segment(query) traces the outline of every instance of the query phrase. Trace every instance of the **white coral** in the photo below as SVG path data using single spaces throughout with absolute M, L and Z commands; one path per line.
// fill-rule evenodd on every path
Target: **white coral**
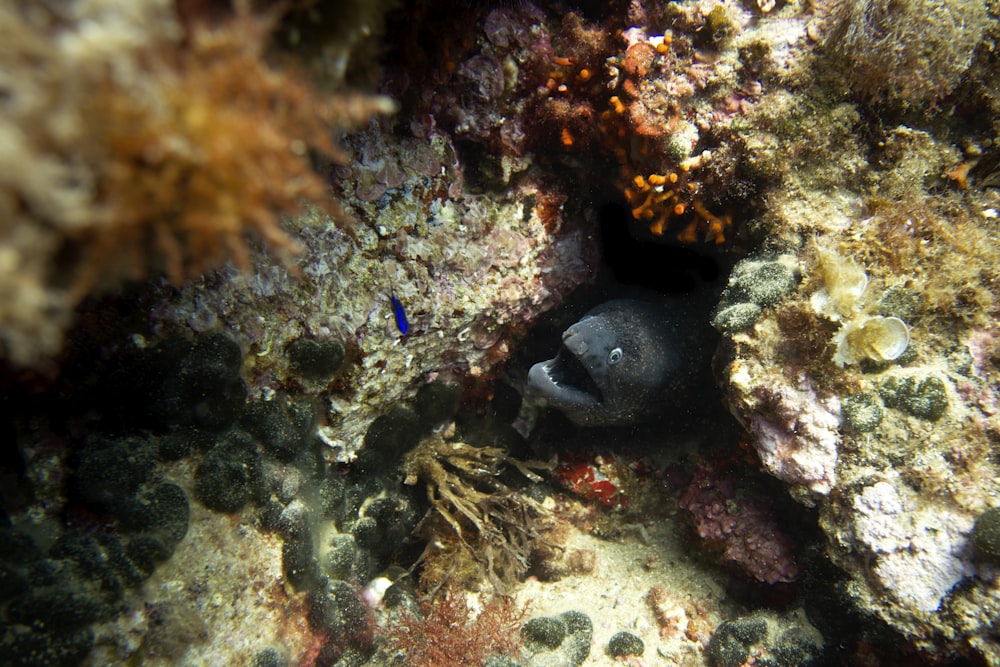
M 947 592 L 964 577 L 973 573 L 972 564 L 962 558 L 973 523 L 970 517 L 947 508 L 921 504 L 916 494 L 897 479 L 880 481 L 865 487 L 852 500 L 855 547 L 871 552 L 875 557 L 871 573 L 877 580 L 877 586 L 888 591 L 903 604 L 924 612 L 936 611 Z
M 788 385 L 783 378 L 776 383 L 763 385 L 759 389 L 764 406 L 755 410 L 749 428 L 756 437 L 755 443 L 762 462 L 771 474 L 784 481 L 803 486 L 816 493 L 826 494 L 837 484 L 835 471 L 838 455 L 840 402 L 834 397 L 820 400 L 807 378 L 803 377 L 798 388 Z

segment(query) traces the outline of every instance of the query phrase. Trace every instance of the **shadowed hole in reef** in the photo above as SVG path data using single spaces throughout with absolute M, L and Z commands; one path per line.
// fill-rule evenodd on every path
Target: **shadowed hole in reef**
M 607 203 L 599 209 L 600 238 L 605 268 L 617 283 L 629 286 L 636 286 L 667 294 L 680 294 L 694 291 L 703 284 L 716 282 L 720 277 L 720 262 L 709 254 L 693 248 L 653 240 L 643 241 L 631 232 L 634 222 L 626 209 L 616 203 Z
M 683 323 L 688 336 L 701 342 L 693 352 L 697 358 L 688 360 L 688 390 L 684 401 L 671 402 L 660 418 L 649 420 L 650 424 L 626 426 L 626 431 L 639 427 L 654 429 L 656 423 L 670 423 L 671 432 L 696 431 L 704 424 L 730 423 L 731 419 L 724 411 L 711 370 L 710 358 L 718 340 L 717 333 L 709 327 L 710 313 L 718 300 L 728 268 L 733 260 L 724 250 L 702 247 L 685 247 L 652 237 L 644 230 L 638 229 L 628 210 L 611 199 L 596 207 L 602 261 L 596 280 L 573 291 L 558 308 L 538 316 L 512 356 L 509 367 L 526 371 L 535 363 L 558 356 L 550 366 L 550 373 L 557 383 L 569 385 L 599 396 L 601 391 L 590 391 L 594 381 L 577 359 L 562 346 L 562 333 L 593 308 L 609 300 L 628 298 L 650 301 L 665 299 L 669 302 L 671 315 Z M 576 433 L 556 409 L 544 412 L 544 420 L 557 424 L 556 430 Z

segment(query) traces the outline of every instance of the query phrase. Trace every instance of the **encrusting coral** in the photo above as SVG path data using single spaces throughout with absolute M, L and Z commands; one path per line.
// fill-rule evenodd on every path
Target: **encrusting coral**
M 861 131 L 850 129 L 855 116 L 839 105 L 818 110 L 816 125 L 797 125 L 799 136 L 785 135 L 779 155 L 809 154 L 823 137 L 843 136 L 820 161 L 814 157 L 783 173 L 784 185 L 769 192 L 758 232 L 772 246 L 797 257 L 804 280 L 774 310 L 766 311 L 748 327 L 728 327 L 723 349 L 732 356 L 722 371 L 725 400 L 743 422 L 765 468 L 788 485 L 794 497 L 819 508 L 819 525 L 827 538 L 826 556 L 850 578 L 852 606 L 868 617 L 879 618 L 929 660 L 949 660 L 960 654 L 974 661 L 997 663 L 1000 649 L 991 633 L 989 610 L 997 603 L 993 576 L 971 557 L 974 519 L 989 506 L 994 492 L 997 389 L 995 351 L 998 276 L 996 190 L 970 179 L 963 183 L 950 171 L 975 151 L 959 150 L 950 134 L 888 123 L 875 134 L 878 150 L 865 161 L 858 160 Z M 791 107 L 775 98 L 761 100 L 760 113 L 782 122 L 757 125 L 778 131 L 771 139 L 764 130 L 754 138 L 764 146 L 793 126 L 783 124 Z
M 249 265 L 248 239 L 258 239 L 286 261 L 299 246 L 280 224 L 280 215 L 301 212 L 303 201 L 331 209 L 327 186 L 310 165 L 311 149 L 333 160 L 344 159 L 332 142 L 331 129 L 354 127 L 374 114 L 393 110 L 390 100 L 356 94 L 318 95 L 301 76 L 268 65 L 262 57 L 275 16 L 253 14 L 245 3 L 237 3 L 233 16 L 221 21 L 178 15 L 170 2 L 147 1 L 125 4 L 74 2 L 42 7 L 7 3 L 0 10 L 0 68 L 6 73 L 0 85 L 0 153 L 5 164 L 19 166 L 0 175 L 0 240 L 0 293 L 5 294 L 0 320 L 0 355 L 17 364 L 33 364 L 58 352 L 74 306 L 92 290 L 163 271 L 175 283 L 232 259 L 240 268 Z
M 773 502 L 753 492 L 753 487 L 762 481 L 749 475 L 742 479 L 737 472 L 728 468 L 733 462 L 721 461 L 717 462 L 699 461 L 690 484 L 679 497 L 679 507 L 684 511 L 703 546 L 719 554 L 723 561 L 741 571 L 753 580 L 770 584 L 793 582 L 798 578 L 799 570 L 795 555 L 796 545 L 776 515 Z

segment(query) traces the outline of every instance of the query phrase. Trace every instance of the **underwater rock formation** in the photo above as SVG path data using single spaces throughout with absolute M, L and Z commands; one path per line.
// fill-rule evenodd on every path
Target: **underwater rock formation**
M 325 403 L 321 435 L 329 446 L 329 458 L 348 463 L 356 457 L 368 425 L 387 404 L 410 398 L 421 379 L 439 375 L 472 383 L 487 376 L 492 366 L 508 356 L 511 338 L 535 316 L 557 304 L 567 291 L 593 273 L 588 258 L 596 251 L 575 226 L 562 220 L 558 205 L 550 209 L 551 194 L 528 178 L 501 197 L 469 194 L 461 188 L 461 164 L 450 139 L 437 131 L 394 142 L 392 126 L 379 124 L 347 140 L 354 159 L 343 177 L 345 186 L 394 166 L 389 188 L 370 201 L 346 190 L 341 203 L 347 213 L 364 222 L 345 229 L 320 210 L 296 221 L 296 235 L 302 246 L 296 276 L 280 265 L 264 265 L 251 275 L 228 270 L 194 283 L 181 293 L 167 295 L 158 309 L 158 330 L 233 331 L 242 347 L 253 352 L 254 363 L 248 368 L 251 396 L 263 396 L 292 382 Z M 336 374 L 321 379 L 298 371 L 308 350 L 301 343 L 288 347 L 305 336 L 318 341 L 343 341 L 344 359 Z M 409 315 L 409 332 L 403 335 L 394 322 L 392 294 Z
M 994 574 L 972 560 L 971 538 L 974 518 L 990 505 L 997 468 L 990 453 L 996 440 L 995 416 L 998 394 L 996 357 L 982 351 L 995 348 L 997 263 L 995 189 L 948 187 L 948 169 L 962 159 L 945 136 L 901 126 L 885 130 L 882 159 L 859 165 L 854 150 L 833 151 L 825 163 L 804 161 L 801 170 L 785 172 L 783 188 L 772 191 L 758 230 L 764 243 L 795 259 L 803 279 L 796 289 L 747 325 L 719 327 L 726 336 L 720 359 L 726 403 L 746 428 L 765 468 L 788 485 L 800 501 L 818 508 L 821 526 L 830 541 L 828 556 L 845 571 L 855 588 L 857 609 L 876 616 L 920 650 L 938 659 L 965 653 L 1000 661 L 1000 647 L 986 630 L 985 600 L 998 600 Z M 831 192 L 827 171 L 831 163 L 864 177 L 860 181 L 844 180 Z M 839 132 L 842 114 L 819 115 L 824 132 Z M 864 180 L 876 184 L 876 194 L 866 194 L 857 186 Z M 810 141 L 810 132 L 788 135 L 791 143 Z M 758 113 L 769 113 L 766 96 Z
M 769 584 L 794 582 L 798 577 L 799 569 L 795 555 L 796 546 L 787 531 L 783 530 L 773 508 L 773 502 L 763 495 L 754 493 L 752 488 L 760 482 L 750 477 L 742 479 L 722 462 L 714 464 L 700 462 L 689 485 L 681 494 L 678 505 L 688 516 L 698 538 L 708 551 L 719 555 L 724 562 L 735 567 L 756 581 Z
M 3 462 L 1 653 L 25 665 L 160 663 L 346 665 L 445 663 L 460 651 L 491 667 L 661 659 L 677 665 L 847 662 L 882 655 L 1000 663 L 996 529 L 1000 220 L 996 0 L 894 3 L 725 0 L 573 2 L 231 3 L 146 0 L 134 4 L 70 0 L 0 8 L 4 72 L 0 134 L 16 168 L 0 176 L 0 208 L 8 211 L 0 290 L 10 292 L 0 323 L 5 358 L 27 364 L 59 347 L 73 305 L 81 305 L 59 377 L 6 372 L 0 425 L 17 450 Z M 512 432 L 523 340 L 549 310 L 553 320 L 579 318 L 591 278 L 605 300 L 598 207 L 619 209 L 619 232 L 644 248 L 681 245 L 733 269 L 728 281 L 691 297 L 723 339 L 713 362 L 732 422 L 584 429 L 553 412 L 527 440 Z M 79 301 L 92 286 L 152 275 L 114 299 Z M 722 559 L 704 558 L 684 527 L 694 527 Z M 675 407 L 693 412 L 706 394 L 692 390 Z M 748 611 L 771 603 L 810 615 Z M 630 275 L 670 273 L 654 262 Z M 733 469 L 698 464 L 729 458 Z
M 972 63 L 975 51 L 989 22 L 987 3 L 977 1 L 949 0 L 942 2 L 915 1 L 900 4 L 887 0 L 847 0 L 837 4 L 834 9 L 835 25 L 828 36 L 828 48 L 843 61 L 844 69 L 855 91 L 871 100 L 884 100 L 891 103 L 917 107 L 941 99 L 957 86 L 960 78 Z

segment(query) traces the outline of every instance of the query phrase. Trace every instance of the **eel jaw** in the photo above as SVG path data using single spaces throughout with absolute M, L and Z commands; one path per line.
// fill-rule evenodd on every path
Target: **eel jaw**
M 571 350 L 564 345 L 553 359 L 536 364 L 529 370 L 528 382 L 545 397 L 550 404 L 555 406 L 587 408 L 596 407 L 603 403 L 603 394 L 587 368 Z

